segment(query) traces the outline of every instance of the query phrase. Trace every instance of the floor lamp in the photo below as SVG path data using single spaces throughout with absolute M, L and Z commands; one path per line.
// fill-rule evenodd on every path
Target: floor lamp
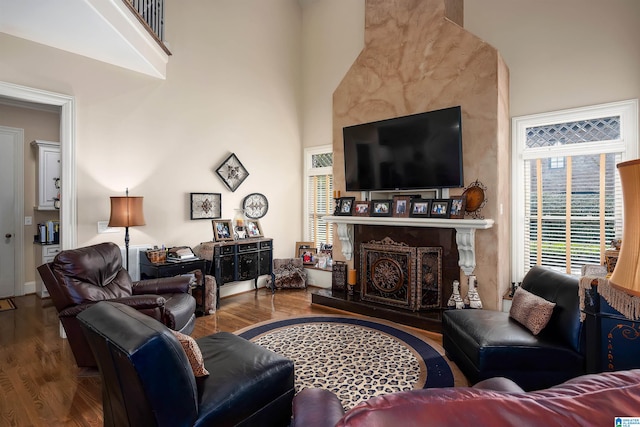
M 125 227 L 126 266 L 127 271 L 129 267 L 129 227 L 134 226 L 141 226 L 145 225 L 143 210 L 143 197 L 129 197 L 127 188 L 125 197 L 114 196 L 110 197 L 111 201 L 111 212 L 108 227 Z

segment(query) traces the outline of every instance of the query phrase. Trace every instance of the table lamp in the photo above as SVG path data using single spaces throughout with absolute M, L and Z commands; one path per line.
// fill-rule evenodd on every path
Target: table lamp
M 110 227 L 125 227 L 126 268 L 128 271 L 129 263 L 129 227 L 134 226 L 141 226 L 145 225 L 143 210 L 143 197 L 130 197 L 126 188 L 126 197 L 116 196 L 110 197 L 111 201 L 111 208 L 110 219 L 108 225 Z
M 634 319 L 640 315 L 640 214 L 640 159 L 619 163 L 617 166 L 621 180 L 624 210 L 623 236 L 619 256 L 609 283 L 613 289 L 619 291 L 610 302 L 611 306 L 629 318 Z

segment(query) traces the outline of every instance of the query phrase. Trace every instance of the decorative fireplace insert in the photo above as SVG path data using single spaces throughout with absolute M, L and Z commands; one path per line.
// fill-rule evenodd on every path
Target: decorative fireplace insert
M 440 307 L 442 292 L 442 247 L 411 247 L 404 243 L 398 243 L 387 237 L 381 241 L 371 241 L 367 243 L 362 243 L 360 249 L 360 292 L 362 301 L 369 301 L 416 311 Z

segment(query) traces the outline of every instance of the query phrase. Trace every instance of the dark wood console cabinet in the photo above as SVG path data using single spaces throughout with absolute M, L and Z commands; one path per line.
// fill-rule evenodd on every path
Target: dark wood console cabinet
M 213 261 L 210 266 L 209 274 L 215 277 L 217 285 L 218 298 L 217 300 L 219 305 L 219 299 L 220 287 L 227 283 L 237 281 L 254 280 L 254 288 L 257 289 L 257 280 L 259 276 L 272 274 L 272 264 L 273 254 L 272 239 L 268 238 L 259 238 L 225 242 L 216 242 L 213 246 Z
M 139 267 L 140 271 L 140 277 L 142 280 L 147 279 L 169 277 L 190 273 L 195 270 L 201 270 L 203 278 L 206 273 L 206 260 L 198 258 L 186 260 L 178 262 L 173 262 L 153 263 L 148 259 L 146 251 L 142 251 L 140 255 Z M 196 314 L 201 315 L 204 313 L 203 307 L 204 305 L 204 292 L 202 292 L 202 301 L 197 301 L 197 305 Z

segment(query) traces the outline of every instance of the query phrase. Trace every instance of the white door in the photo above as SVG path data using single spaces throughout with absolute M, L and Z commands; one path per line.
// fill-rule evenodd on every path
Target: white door
M 8 128 L 1 128 L 0 131 L 0 297 L 14 296 L 15 292 L 15 243 L 16 239 L 15 218 L 15 185 L 14 181 L 15 177 L 15 133 L 8 131 L 4 131 Z

